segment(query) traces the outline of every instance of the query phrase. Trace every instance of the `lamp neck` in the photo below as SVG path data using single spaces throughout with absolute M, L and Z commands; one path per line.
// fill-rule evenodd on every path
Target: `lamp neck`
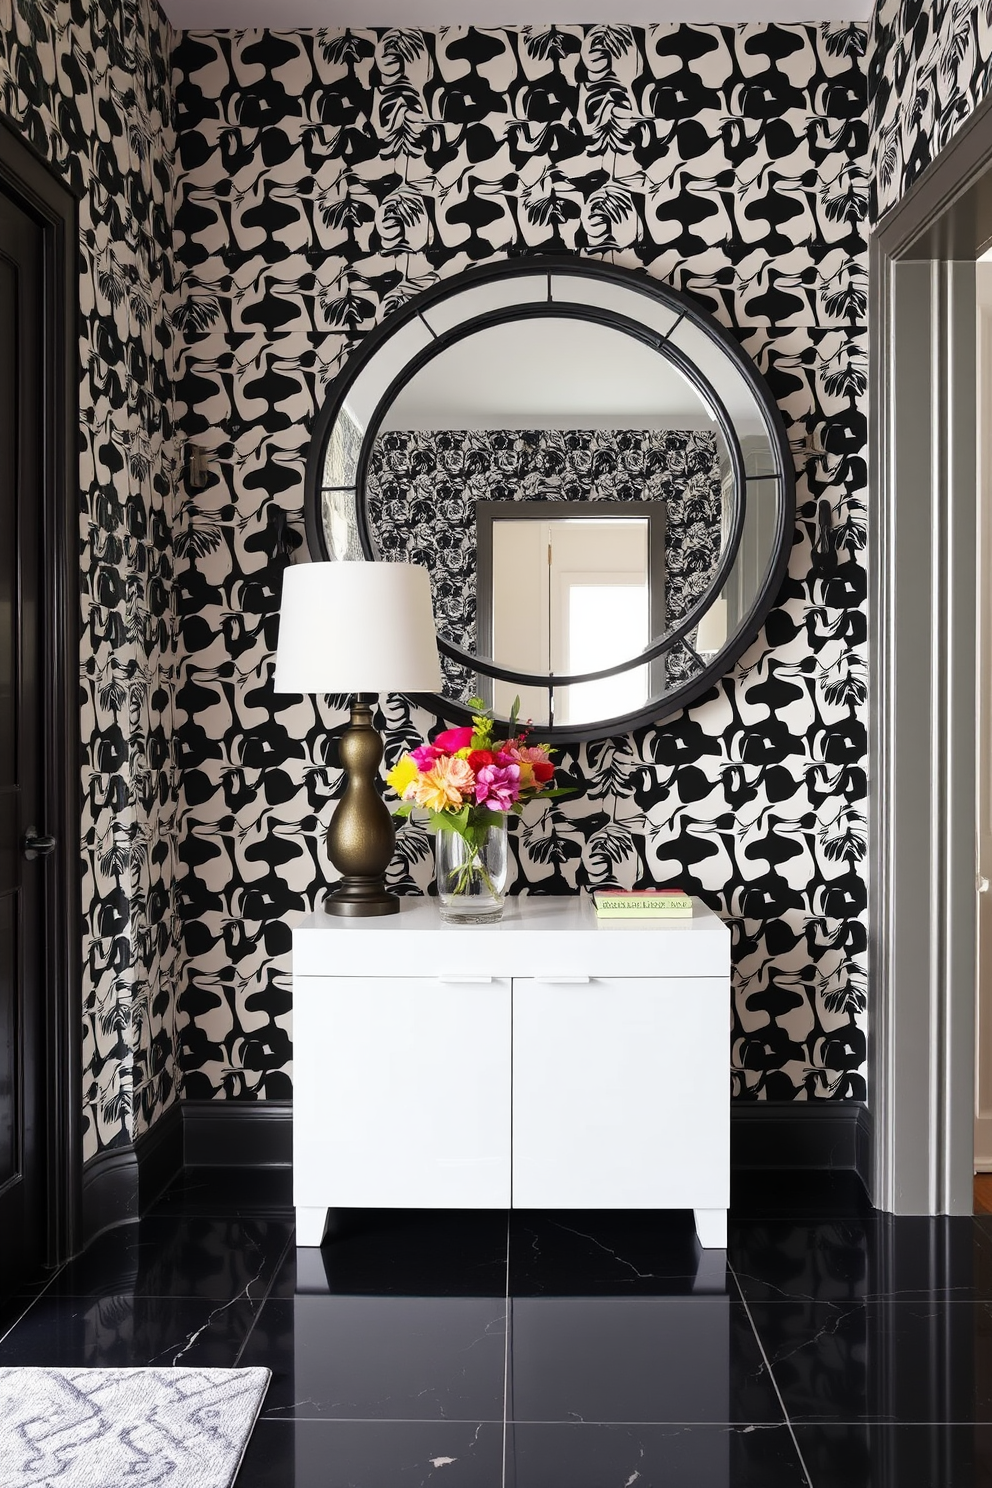
M 372 728 L 372 694 L 354 693 L 351 700 L 350 723 L 351 727 Z

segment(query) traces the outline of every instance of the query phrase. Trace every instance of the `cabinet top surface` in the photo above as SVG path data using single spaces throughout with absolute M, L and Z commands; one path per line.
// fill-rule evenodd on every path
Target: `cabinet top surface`
M 446 937 L 505 938 L 545 931 L 563 935 L 643 937 L 672 937 L 729 941 L 730 931 L 721 918 L 698 900 L 694 900 L 691 918 L 647 918 L 599 920 L 590 895 L 583 893 L 566 896 L 521 895 L 506 899 L 503 917 L 496 925 L 449 925 L 440 920 L 437 899 L 425 896 L 401 896 L 399 914 L 354 919 L 331 916 L 321 909 L 306 917 L 297 928 L 294 935 L 329 937 L 351 936 L 400 937 L 419 932 L 429 932 Z

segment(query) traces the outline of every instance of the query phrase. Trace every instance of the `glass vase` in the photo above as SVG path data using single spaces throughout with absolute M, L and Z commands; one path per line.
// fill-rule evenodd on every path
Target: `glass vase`
M 442 920 L 450 923 L 469 924 L 497 923 L 502 917 L 507 875 L 507 822 L 504 816 L 499 823 L 487 826 L 478 845 L 469 842 L 456 831 L 438 830 L 435 839 L 435 873 Z

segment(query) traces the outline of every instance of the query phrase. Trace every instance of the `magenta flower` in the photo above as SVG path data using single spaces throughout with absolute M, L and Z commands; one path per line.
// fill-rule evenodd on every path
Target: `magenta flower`
M 444 752 L 432 744 L 423 744 L 410 752 L 410 756 L 416 764 L 419 770 L 423 773 L 429 772 L 433 767 L 436 759 Z
M 494 811 L 508 812 L 520 796 L 520 769 L 518 764 L 512 763 L 505 765 L 494 764 L 481 766 L 476 775 L 475 800 L 478 805 Z
M 473 737 L 473 727 L 465 726 L 445 731 L 436 736 L 433 745 L 441 752 L 456 754 L 459 750 L 469 748 Z

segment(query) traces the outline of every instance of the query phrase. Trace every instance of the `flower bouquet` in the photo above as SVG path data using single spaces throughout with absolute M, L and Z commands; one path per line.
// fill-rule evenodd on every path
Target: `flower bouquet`
M 529 728 L 517 729 L 518 703 L 513 705 L 507 738 L 494 739 L 494 720 L 483 711 L 473 715 L 472 726 L 451 729 L 404 755 L 385 777 L 401 800 L 395 815 L 409 816 L 421 808 L 427 815 L 428 829 L 436 834 L 436 871 L 442 918 L 463 923 L 489 923 L 501 918 L 507 871 L 507 820 L 530 800 L 555 798 L 569 791 L 552 787 L 554 768 L 547 745 L 528 744 Z M 470 706 L 483 710 L 482 701 L 472 698 Z

